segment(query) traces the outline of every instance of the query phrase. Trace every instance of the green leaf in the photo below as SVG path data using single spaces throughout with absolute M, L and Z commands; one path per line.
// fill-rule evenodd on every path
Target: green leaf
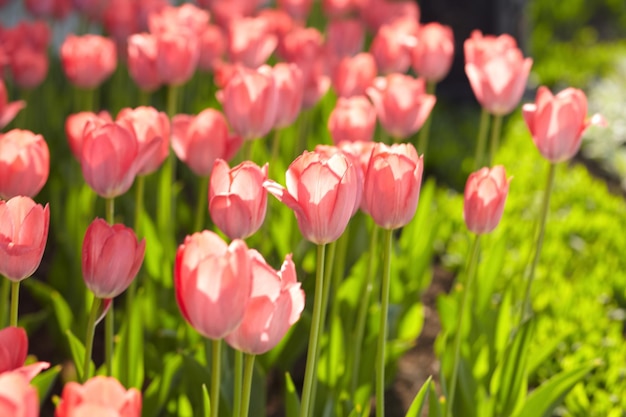
M 286 417 L 296 417 L 299 415 L 300 405 L 300 401 L 296 389 L 295 385 L 289 373 L 287 371 L 285 374 L 285 413 Z
M 210 404 L 210 398 L 206 384 L 202 384 L 203 402 L 204 415 L 206 416 L 210 416 L 210 409 L 211 411 Z
M 520 412 L 516 414 L 516 417 L 550 417 L 556 406 L 560 404 L 567 393 L 591 371 L 595 368 L 595 365 L 584 365 L 576 368 L 561 372 L 553 377 L 536 389 L 529 395 Z
M 163 357 L 164 367 L 160 375 L 156 376 L 145 391 L 143 403 L 143 417 L 158 417 L 170 398 L 173 389 L 178 383 L 182 367 L 182 358 L 180 355 L 168 354 Z
M 423 407 L 428 399 L 430 391 L 432 376 L 430 376 L 424 383 L 412 402 L 411 406 L 407 412 L 406 417 L 421 417 Z
M 85 348 L 81 341 L 68 329 L 65 333 L 68 339 L 70 349 L 73 360 L 75 365 L 79 380 L 84 380 L 84 369 L 83 369 L 85 357 Z M 90 375 L 94 375 L 95 371 L 95 367 L 92 361 L 90 361 Z
M 133 305 L 127 306 L 126 314 L 123 315 L 124 320 L 119 333 L 119 342 L 115 350 L 114 363 L 114 367 L 117 371 L 116 374 L 123 385 L 128 388 L 133 387 L 141 389 L 143 385 L 144 375 L 144 339 L 142 313 L 142 304 L 143 292 L 139 292 L 136 297 Z
M 62 365 L 57 365 L 40 373 L 33 378 L 30 384 L 38 390 L 38 396 L 41 406 L 44 402 L 46 400 L 55 381 L 62 368 Z
M 442 417 L 444 413 L 443 411 L 445 406 L 446 406 L 444 401 L 440 400 L 438 394 L 437 396 L 435 384 L 429 384 L 429 389 L 430 393 L 428 397 L 429 407 L 428 417 Z
M 55 313 L 60 331 L 65 332 L 71 328 L 74 318 L 72 311 L 68 304 L 58 291 L 43 282 L 34 279 L 32 280 L 23 280 L 24 285 L 36 299 L 42 300 L 45 305 L 51 305 Z

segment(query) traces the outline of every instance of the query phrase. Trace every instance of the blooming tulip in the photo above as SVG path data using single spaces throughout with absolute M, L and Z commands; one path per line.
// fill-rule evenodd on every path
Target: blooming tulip
M 78 87 L 88 89 L 97 87 L 106 79 L 113 74 L 117 65 L 117 60 L 115 43 L 110 39 L 100 36 L 91 34 L 80 36 L 76 36 L 70 34 L 62 44 L 60 53 L 63 69 L 70 82 Z
M 121 224 L 109 225 L 104 219 L 95 219 L 87 229 L 83 243 L 82 252 L 82 268 L 83 278 L 87 287 L 98 298 L 114 298 L 127 289 L 137 274 L 143 261 L 145 250 L 145 238 L 139 243 L 133 230 Z
M 47 74 L 49 65 L 48 55 L 46 50 L 42 51 L 25 45 L 14 52 L 10 61 L 10 70 L 13 81 L 21 88 L 26 89 L 32 89 L 40 85 L 44 80 Z
M 479 234 L 491 233 L 501 220 L 505 203 L 509 188 L 510 179 L 507 179 L 505 170 L 503 166 L 499 165 L 490 169 L 485 167 L 471 174 L 466 183 L 464 195 L 464 218 L 467 228 L 474 233 Z
M 214 71 L 225 52 L 227 44 L 226 37 L 218 26 L 212 25 L 207 25 L 200 35 L 199 42 L 200 54 L 198 64 L 198 68 L 203 71 Z
M 75 382 L 68 382 L 64 387 L 61 395 L 61 399 L 56 408 L 55 417 L 91 416 L 140 417 L 142 406 L 141 393 L 134 388 L 126 390 L 122 384 L 113 377 L 96 376 L 90 379 L 82 385 Z
M 26 332 L 23 328 L 15 327 L 8 327 L 0 330 L 0 374 L 8 372 L 19 373 L 29 381 L 42 371 L 51 365 L 47 362 L 38 362 L 25 366 L 24 363 L 27 357 L 28 349 L 28 340 Z
M 172 121 L 172 147 L 178 158 L 186 164 L 196 175 L 205 177 L 211 174 L 215 160 L 219 158 L 227 160 L 231 159 L 243 144 L 240 136 L 230 135 L 228 125 L 223 115 L 215 109 L 204 109 L 198 116 L 182 115 L 176 115 Z
M 230 170 L 227 162 L 221 159 L 216 159 L 210 179 L 209 192 L 209 211 L 214 224 L 231 239 L 244 239 L 253 234 L 260 228 L 265 218 L 267 203 L 267 193 L 262 184 L 267 179 L 268 165 L 266 164 L 261 168 L 249 161 L 245 161 Z
M 432 22 L 419 27 L 417 37 L 418 35 L 418 42 L 412 50 L 412 67 L 418 75 L 430 82 L 439 82 L 447 75 L 450 70 L 454 56 L 454 41 L 452 29 L 448 26 L 442 25 L 436 22 Z
M 305 22 L 310 12 L 314 0 L 277 0 L 277 6 L 281 9 L 287 12 L 291 17 L 297 21 L 301 22 Z
M 338 58 L 342 58 L 346 56 L 353 56 L 359 53 L 362 49 L 365 36 L 365 30 L 361 22 L 356 19 L 343 19 L 339 20 L 334 20 L 328 23 L 326 30 L 326 47 L 330 55 Z
M 83 140 L 87 131 L 111 122 L 113 121 L 109 113 L 105 111 L 102 111 L 98 114 L 91 112 L 81 112 L 69 115 L 66 119 L 65 124 L 65 131 L 71 151 L 77 160 L 80 161 L 82 153 L 82 146 Z
M 243 318 L 252 288 L 251 264 L 247 253 L 248 249 L 244 241 L 236 239 L 229 246 L 216 234 L 210 231 L 204 231 L 187 237 L 177 250 L 174 273 L 174 283 L 177 302 L 183 316 L 200 334 L 211 339 L 221 339 L 236 328 Z
M 605 125 L 605 120 L 599 115 L 594 115 L 591 119 L 587 119 L 587 100 L 584 92 L 578 89 L 568 88 L 560 92 L 554 97 L 547 87 L 541 86 L 537 92 L 535 104 L 524 104 L 523 109 L 523 116 L 530 131 L 535 144 L 544 158 L 554 163 L 570 160 L 580 148 L 582 134 L 590 124 Z
M 420 22 L 420 12 L 418 3 L 412 0 L 366 0 L 358 2 L 361 17 L 373 32 L 375 32 L 384 25 L 393 23 L 398 20 L 411 20 L 415 22 Z M 346 0 L 340 0 L 338 1 L 346 2 Z
M 156 34 L 158 52 L 156 60 L 156 66 L 159 76 L 164 84 L 177 86 L 186 83 L 193 75 L 197 67 L 200 55 L 200 45 L 197 37 L 193 34 L 186 31 L 179 31 L 172 30 Z
M 521 51 L 517 46 L 513 38 L 505 34 L 499 37 L 487 36 L 483 37 L 481 31 L 474 31 L 469 39 L 464 42 L 464 49 L 466 62 L 465 71 L 473 91 L 481 106 L 492 114 L 501 116 L 510 113 L 518 104 L 525 89 L 529 73 L 533 62 L 531 58 L 524 58 Z
M 33 197 L 38 194 L 45 184 L 49 174 L 50 155 L 48 147 L 43 137 L 26 130 L 14 129 L 0 136 L 0 198 L 8 199 L 18 195 Z
M 229 26 L 229 32 L 228 54 L 232 63 L 239 63 L 249 68 L 257 68 L 265 63 L 276 47 L 278 41 L 276 36 L 271 32 L 271 28 L 268 22 L 262 18 L 243 18 L 233 20 Z
M 158 45 L 156 36 L 151 34 L 142 33 L 131 35 L 128 39 L 127 51 L 128 57 L 128 68 L 130 76 L 139 87 L 145 91 L 155 91 L 162 83 L 162 81 L 157 67 Z
M 295 267 L 291 255 L 287 255 L 280 271 L 276 271 L 266 263 L 261 254 L 255 250 L 249 250 L 248 253 L 251 260 L 252 278 L 252 287 L 251 298 L 247 305 L 242 321 L 238 327 L 226 337 L 226 342 L 234 348 L 249 354 L 260 355 L 272 349 L 285 335 L 289 329 L 300 317 L 305 305 L 305 295 L 297 280 Z
M 49 224 L 49 206 L 42 207 L 34 202 L 30 197 L 18 196 L 6 201 L 0 201 L 0 273 L 15 282 L 20 281 L 32 275 L 38 267 L 41 261 L 47 240 Z
M 36 388 L 30 385 L 28 379 L 19 373 L 15 372 L 8 372 L 0 375 L 0 415 L 4 416 L 19 417 L 35 417 L 39 416 L 39 405 L 38 396 Z
M 350 97 L 358 95 L 364 95 L 367 88 L 371 86 L 377 74 L 377 69 L 375 61 L 372 55 L 368 53 L 360 53 L 352 57 L 343 57 L 335 69 L 333 76 L 333 85 L 339 97 Z
M 376 125 L 376 110 L 365 96 L 354 96 L 349 98 L 344 98 L 340 97 L 337 101 L 335 107 L 330 114 L 328 122 L 328 129 L 335 145 L 343 141 L 371 141 L 373 136 Z
M 396 144 L 389 146 L 378 142 L 373 149 L 365 177 L 363 198 L 366 211 L 370 214 L 376 224 L 385 229 L 397 229 L 409 223 L 414 216 L 417 208 L 419 197 L 423 168 L 423 156 L 419 156 L 412 144 Z
M 272 68 L 271 73 L 273 78 L 276 91 L 276 118 L 274 124 L 276 128 L 283 128 L 292 124 L 296 119 L 300 113 L 303 100 L 303 77 L 302 72 L 296 64 L 278 63 Z
M 308 240 L 319 245 L 324 244 L 337 240 L 344 231 L 352 214 L 358 194 L 358 181 L 356 169 L 342 153 L 336 153 L 329 157 L 316 152 L 303 152 L 289 167 L 286 174 L 287 189 L 271 180 L 266 181 L 264 185 L 268 191 L 294 211 L 302 235 Z
M 370 51 L 374 58 L 379 72 L 383 74 L 396 73 L 405 73 L 408 69 L 411 63 L 411 49 L 417 45 L 417 40 L 418 26 L 417 21 L 410 19 L 399 19 L 390 24 L 383 25 L 377 32 L 370 47 Z
M 24 108 L 26 104 L 25 101 L 19 100 L 21 101 L 8 102 L 8 95 L 4 81 L 0 78 L 0 129 L 4 128 L 4 127 L 10 123 L 20 110 Z
M 391 74 L 384 78 L 376 78 L 374 86 L 367 89 L 367 93 L 374 105 L 383 128 L 393 137 L 399 139 L 408 137 L 418 131 L 428 117 L 436 101 L 436 97 L 425 93 L 425 81 L 401 74 Z

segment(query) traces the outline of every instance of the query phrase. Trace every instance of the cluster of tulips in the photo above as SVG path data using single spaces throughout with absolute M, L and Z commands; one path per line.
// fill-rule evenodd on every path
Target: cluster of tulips
M 300 416 L 315 416 L 316 373 L 328 291 L 324 268 L 327 245 L 338 240 L 357 211 L 368 214 L 384 235 L 375 397 L 377 416 L 384 416 L 385 360 L 393 232 L 411 222 L 417 209 L 436 83 L 446 76 L 453 60 L 454 42 L 451 28 L 436 23 L 420 24 L 418 4 L 410 1 L 364 0 L 321 2 L 328 23 L 323 32 L 306 24 L 313 0 L 278 0 L 276 8 L 263 7 L 258 0 L 212 0 L 173 7 L 164 0 L 26 0 L 26 9 L 36 16 L 61 18 L 74 9 L 90 28 L 102 27 L 108 37 L 92 34 L 68 35 L 58 52 L 67 80 L 85 94 L 65 123 L 68 145 L 80 166 L 85 183 L 106 202 L 106 220 L 97 217 L 86 230 L 81 253 L 84 283 L 94 296 L 85 339 L 84 363 L 76 363 L 80 383 L 67 382 L 56 408 L 56 417 L 140 416 L 141 393 L 123 387 L 112 375 L 113 336 L 113 300 L 131 286 L 127 298 L 134 297 L 134 280 L 142 265 L 146 248 L 139 219 L 145 215 L 143 184 L 147 177 L 158 174 L 161 183 L 157 224 L 160 239 L 175 239 L 176 157 L 201 179 L 194 228 L 173 253 L 164 254 L 163 267 L 173 271 L 175 297 L 183 318 L 201 335 L 212 340 L 212 382 L 209 395 L 211 417 L 219 414 L 221 340 L 237 350 L 235 416 L 248 416 L 254 358 L 277 345 L 305 309 L 305 297 L 290 253 L 278 271 L 244 241 L 264 226 L 269 192 L 293 211 L 303 238 L 318 246 L 312 317 Z M 48 181 L 51 153 L 42 135 L 16 128 L 0 135 L 0 273 L 6 277 L 1 304 L 11 300 L 9 326 L 0 332 L 0 416 L 38 416 L 39 404 L 30 379 L 49 365 L 42 362 L 24 367 L 27 349 L 26 333 L 18 327 L 19 284 L 39 268 L 48 236 L 51 208 L 32 201 Z M 523 56 L 513 37 L 484 35 L 476 30 L 464 43 L 466 75 L 483 110 L 477 144 L 476 171 L 469 176 L 465 190 L 464 220 L 475 236 L 465 292 L 469 294 L 478 259 L 478 237 L 495 229 L 501 218 L 510 183 L 503 166 L 491 166 L 499 141 L 502 118 L 516 109 L 525 90 L 532 60 Z M 537 148 L 552 165 L 571 159 L 579 149 L 582 132 L 592 123 L 603 123 L 601 116 L 588 119 L 585 93 L 571 87 L 555 95 L 540 86 L 535 103 L 523 105 L 523 115 Z M 0 30 L 0 67 L 14 86 L 31 90 L 46 78 L 50 32 L 45 22 L 24 23 Z M 271 159 L 260 167 L 251 158 L 262 137 L 294 124 L 304 110 L 312 108 L 331 90 L 338 98 L 326 124 L 333 144 L 320 144 L 313 150 L 302 150 L 297 144 L 282 143 L 277 133 L 271 146 Z M 98 108 L 97 89 L 120 65 L 125 65 L 139 92 L 139 107 L 122 109 L 116 116 Z M 222 109 L 208 108 L 195 115 L 179 113 L 181 90 L 198 70 L 213 78 Z M 91 358 L 95 326 L 105 318 L 106 375 L 93 377 Z M 123 197 L 136 182 L 135 228 L 116 222 L 115 199 Z M 9 100 L 5 84 L 0 78 L 0 128 L 5 128 L 27 103 Z M 286 171 L 286 187 L 269 178 L 278 154 L 298 155 Z M 461 331 L 455 337 L 456 355 L 444 402 L 452 409 L 457 383 Z M 534 264 L 538 261 L 554 170 L 550 171 Z M 167 88 L 166 112 L 150 106 L 152 93 L 163 87 Z M 373 35 L 368 52 L 362 52 L 367 30 Z M 207 208 L 215 230 L 205 229 Z M 492 117 L 490 152 L 486 155 L 487 136 Z M 0 326 L 5 326 L 5 308 L 0 306 Z M 373 141 L 378 121 L 383 133 Z M 420 130 L 417 148 L 410 142 Z M 231 169 L 228 162 L 237 158 L 240 163 Z M 465 296 L 458 316 L 467 309 Z M 268 59 L 281 60 L 270 67 Z

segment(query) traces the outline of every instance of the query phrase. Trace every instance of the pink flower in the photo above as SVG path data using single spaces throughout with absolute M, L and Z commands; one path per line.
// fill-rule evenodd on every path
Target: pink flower
M 90 379 L 82 385 L 75 382 L 69 382 L 65 385 L 61 395 L 61 399 L 56 408 L 55 417 L 71 417 L 78 416 L 82 417 L 91 416 L 140 417 L 142 406 L 141 392 L 133 388 L 126 390 L 119 381 L 112 377 L 97 376 Z
M 381 26 L 378 30 L 374 38 L 370 47 L 370 51 L 374 58 L 379 71 L 383 74 L 396 73 L 405 73 L 411 65 L 411 49 L 417 45 L 418 22 L 409 18 L 394 21 L 393 23 Z
M 133 230 L 121 224 L 109 225 L 104 219 L 95 219 L 88 227 L 83 241 L 82 254 L 82 268 L 83 278 L 88 289 L 99 299 L 114 298 L 127 289 L 137 274 L 142 264 L 145 251 L 145 238 L 139 243 Z
M 41 50 L 25 45 L 14 52 L 10 61 L 10 68 L 13 81 L 20 87 L 26 89 L 32 89 L 38 86 L 45 80 L 48 70 L 49 65 L 47 51 Z
M 409 223 L 414 216 L 417 209 L 423 169 L 423 156 L 419 156 L 412 144 L 396 144 L 389 146 L 382 143 L 377 143 L 372 151 L 364 181 L 364 206 L 377 225 L 385 229 L 396 229 L 404 226 Z
M 498 37 L 488 36 L 483 37 L 481 31 L 473 31 L 471 37 L 464 42 L 465 61 L 465 71 L 473 91 L 481 106 L 494 115 L 504 115 L 510 113 L 518 104 L 524 91 L 532 64 L 532 58 L 524 58 L 521 51 L 517 46 L 513 38 L 507 35 L 502 35 Z
M 15 129 L 0 135 L 0 198 L 8 199 L 18 195 L 33 197 L 37 195 L 46 183 L 49 174 L 50 156 L 48 147 L 43 137 L 26 130 Z
M 343 154 L 337 153 L 329 157 L 316 152 L 303 152 L 289 167 L 286 174 L 287 189 L 270 179 L 263 184 L 269 192 L 294 211 L 302 235 L 308 240 L 316 244 L 325 244 L 338 239 L 344 231 L 352 214 L 358 194 L 358 180 L 355 168 Z
M 231 239 L 245 239 L 258 231 L 264 221 L 267 207 L 267 192 L 263 187 L 263 182 L 267 179 L 268 167 L 267 163 L 261 168 L 250 161 L 245 161 L 230 170 L 226 160 L 216 159 L 210 179 L 209 192 L 209 211 L 214 224 Z
M 228 34 L 229 41 L 228 48 L 228 52 L 231 62 L 241 64 L 249 68 L 257 68 L 265 63 L 276 47 L 278 42 L 277 37 L 271 32 L 271 28 L 266 19 L 260 18 L 240 18 L 230 22 Z
M 221 60 L 226 50 L 227 42 L 226 37 L 220 28 L 214 25 L 207 25 L 205 29 L 202 32 L 199 39 L 200 43 L 200 55 L 198 63 L 198 68 L 203 71 L 212 72 Z
M 172 147 L 178 158 L 186 164 L 196 175 L 205 177 L 211 174 L 215 160 L 219 158 L 229 160 L 236 154 L 242 144 L 242 137 L 229 134 L 227 122 L 223 115 L 216 110 L 209 108 L 194 116 L 180 114 L 175 116 L 172 121 Z
M 30 197 L 18 196 L 6 201 L 0 200 L 0 273 L 15 282 L 20 281 L 31 276 L 37 269 L 41 261 L 46 244 L 49 225 L 49 205 L 44 207 L 35 203 Z
M 86 131 L 103 125 L 112 122 L 110 114 L 105 111 L 101 111 L 100 113 L 96 114 L 92 112 L 81 112 L 69 115 L 66 119 L 65 124 L 65 130 L 71 152 L 79 162 L 81 158 L 83 138 L 85 137 Z
M 211 339 L 220 339 L 226 336 L 241 323 L 251 294 L 252 286 L 251 263 L 248 257 L 246 243 L 236 238 L 229 246 L 216 234 L 210 231 L 204 231 L 186 237 L 184 242 L 177 251 L 174 274 L 174 283 L 177 302 L 183 316 L 200 334 Z
M 292 124 L 296 120 L 300 113 L 303 100 L 303 77 L 302 72 L 296 64 L 278 63 L 272 68 L 271 73 L 276 91 L 276 119 L 274 124 L 276 128 L 283 128 Z
M 328 122 L 328 129 L 330 133 L 334 144 L 336 145 L 343 141 L 371 141 L 375 130 L 377 117 L 375 109 L 366 97 L 362 96 L 354 96 L 349 98 L 340 97 L 337 101 L 335 107 L 330 114 Z
M 278 344 L 290 328 L 300 317 L 305 305 L 305 295 L 297 279 L 295 266 L 292 260 L 291 254 L 287 255 L 280 271 L 276 271 L 268 265 L 260 253 L 252 249 L 247 252 L 251 260 L 252 278 L 252 287 L 251 298 L 247 305 L 242 321 L 237 328 L 226 337 L 227 343 L 234 348 L 249 354 L 259 355 L 268 351 Z
M 171 30 L 156 35 L 158 52 L 156 60 L 156 67 L 162 82 L 168 85 L 181 85 L 187 82 L 193 75 L 197 67 L 200 55 L 199 41 L 196 35 L 187 31 L 179 31 Z
M 360 10 L 360 15 L 372 31 L 375 32 L 384 25 L 392 23 L 397 20 L 408 19 L 418 22 L 420 21 L 420 11 L 417 2 L 410 0 L 361 0 L 357 2 Z M 345 2 L 348 0 L 338 0 Z
M 452 29 L 448 26 L 442 25 L 436 22 L 432 22 L 419 27 L 417 44 L 412 50 L 412 64 L 413 68 L 418 75 L 430 82 L 438 82 L 445 78 L 449 72 L 454 58 L 454 39 Z
M 329 22 L 326 29 L 326 47 L 329 54 L 337 58 L 342 58 L 346 56 L 353 56 L 361 52 L 363 46 L 365 35 L 365 29 L 360 20 L 354 19 L 343 19 L 339 20 L 334 20 Z
M 37 389 L 29 384 L 29 380 L 19 373 L 15 372 L 8 372 L 0 375 L 0 415 L 4 416 L 19 417 L 35 417 L 39 416 L 39 406 Z
M 507 179 L 505 170 L 503 166 L 499 165 L 490 169 L 485 167 L 471 174 L 466 183 L 464 195 L 464 218 L 467 228 L 472 232 L 478 234 L 491 233 L 499 223 L 502 216 L 505 202 L 508 194 L 510 179 Z
M 21 374 L 28 382 L 43 370 L 49 368 L 50 364 L 47 362 L 37 362 L 30 365 L 24 366 L 27 357 L 28 349 L 28 338 L 24 329 L 17 327 L 8 327 L 0 330 L 0 375 L 6 373 L 16 373 Z
M 128 52 L 128 68 L 130 76 L 139 87 L 141 89 L 145 91 L 153 91 L 160 87 L 162 82 L 157 66 L 158 44 L 156 36 L 145 33 L 131 35 L 128 39 L 127 54 Z
M 418 131 L 428 117 L 436 101 L 435 96 L 426 94 L 424 80 L 401 74 L 391 74 L 384 78 L 376 78 L 374 86 L 367 89 L 367 93 L 374 105 L 383 128 L 394 138 L 401 139 L 407 138 Z
M 523 109 L 523 115 L 534 142 L 543 157 L 553 163 L 569 160 L 576 154 L 580 146 L 582 134 L 592 124 L 605 126 L 606 122 L 600 115 L 596 114 L 591 119 L 587 119 L 587 100 L 584 92 L 578 89 L 568 88 L 560 92 L 554 97 L 547 87 L 541 86 L 537 92 L 535 104 L 524 104 Z
M 301 22 L 305 22 L 310 12 L 311 8 L 313 4 L 313 0 L 277 0 L 277 6 L 281 9 L 285 11 L 295 20 Z
M 106 79 L 113 74 L 117 65 L 117 60 L 115 43 L 111 40 L 101 36 L 89 34 L 81 36 L 77 36 L 70 34 L 62 44 L 60 53 L 64 72 L 71 83 L 81 88 L 87 89 L 96 88 Z
M 8 94 L 4 83 L 2 79 L 0 79 L 0 129 L 4 128 L 4 127 L 10 123 L 20 110 L 24 108 L 27 103 L 23 100 L 11 102 L 8 101 Z
M 54 17 L 58 19 L 64 19 L 71 10 L 71 5 L 70 0 L 25 0 L 25 5 L 28 11 L 33 15 L 37 17 Z
M 333 86 L 339 97 L 350 97 L 360 95 L 364 95 L 367 88 L 371 86 L 377 74 L 377 69 L 375 61 L 372 55 L 368 53 L 360 53 L 352 57 L 343 57 L 335 69 L 333 76 Z

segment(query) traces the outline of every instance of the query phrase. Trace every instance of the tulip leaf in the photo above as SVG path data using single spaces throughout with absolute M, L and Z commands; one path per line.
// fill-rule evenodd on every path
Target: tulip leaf
M 114 363 L 114 368 L 121 383 L 128 388 L 133 387 L 141 389 L 144 377 L 144 340 L 142 313 L 142 304 L 143 292 L 139 292 L 133 305 L 127 306 L 127 310 L 124 316 L 124 320 L 119 332 L 119 342 L 115 350 Z
M 85 348 L 82 342 L 68 329 L 66 331 L 66 335 L 68 339 L 71 354 L 78 374 L 79 380 L 83 380 L 85 372 L 84 373 Z M 92 361 L 90 361 L 90 370 L 89 374 L 93 376 L 95 372 L 95 367 Z
M 436 392 L 435 384 L 429 384 L 429 389 L 430 393 L 428 397 L 429 407 L 428 413 L 428 417 L 442 417 L 444 413 L 442 408 L 446 406 L 445 402 L 441 401 L 439 397 Z
M 170 398 L 173 388 L 178 385 L 182 369 L 183 363 L 182 357 L 177 354 L 166 354 L 163 359 L 164 366 L 159 375 L 155 376 L 145 392 L 143 399 L 143 411 L 142 415 L 145 417 L 158 417 Z
M 424 383 L 416 395 L 408 411 L 407 412 L 406 417 L 421 417 L 423 408 L 425 404 L 428 400 L 432 378 L 430 375 L 429 377 Z
M 210 398 L 207 386 L 206 384 L 202 384 L 203 402 L 204 415 L 207 416 L 211 416 L 210 412 L 211 408 L 210 403 Z
M 49 394 L 62 368 L 61 364 L 53 367 L 42 372 L 35 376 L 31 382 L 31 385 L 37 388 L 40 405 L 43 405 Z
M 287 371 L 285 374 L 285 417 L 297 417 L 299 414 L 300 402 L 296 388 L 290 375 Z
M 72 311 L 67 303 L 60 293 L 48 285 L 38 280 L 32 279 L 23 281 L 24 286 L 29 290 L 34 297 L 42 301 L 43 305 L 51 305 L 54 311 L 60 331 L 64 332 L 71 328 L 74 318 Z

